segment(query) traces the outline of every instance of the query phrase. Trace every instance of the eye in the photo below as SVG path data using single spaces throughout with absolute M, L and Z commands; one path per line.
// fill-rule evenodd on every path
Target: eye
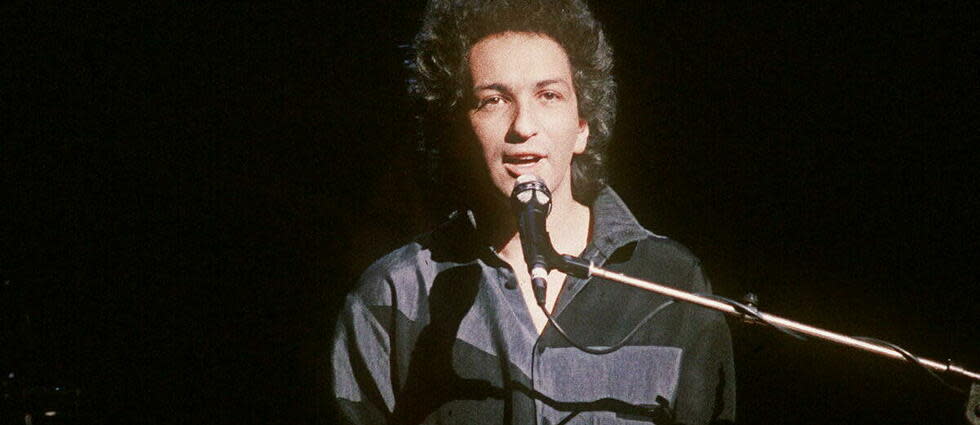
M 557 92 L 553 91 L 545 91 L 540 94 L 541 98 L 546 101 L 551 102 L 560 100 L 563 98 L 561 94 Z
M 493 95 L 495 96 L 490 96 L 480 100 L 478 105 L 478 109 L 493 108 L 501 104 L 505 103 L 506 100 L 500 95 Z

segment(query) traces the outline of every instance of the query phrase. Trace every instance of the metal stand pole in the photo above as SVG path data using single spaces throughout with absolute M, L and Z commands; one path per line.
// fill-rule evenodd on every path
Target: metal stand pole
M 968 370 L 955 364 L 950 360 L 944 363 L 916 356 L 908 358 L 900 352 L 888 346 L 873 343 L 804 324 L 760 311 L 752 311 L 763 321 L 798 333 L 852 347 L 887 357 L 910 362 L 915 361 L 928 368 L 936 371 L 964 376 L 975 382 L 980 381 L 980 373 Z M 729 304 L 717 300 L 614 272 L 598 267 L 591 263 L 587 264 L 574 257 L 562 255 L 556 264 L 560 264 L 557 268 L 569 274 L 593 276 L 629 285 L 664 295 L 674 299 L 706 307 L 750 321 L 759 321 Z

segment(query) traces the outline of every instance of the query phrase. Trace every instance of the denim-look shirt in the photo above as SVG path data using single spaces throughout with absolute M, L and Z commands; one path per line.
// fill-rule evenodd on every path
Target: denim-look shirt
M 721 313 L 683 303 L 669 305 L 644 325 L 618 350 L 600 356 L 574 349 L 549 323 L 540 335 L 536 330 L 512 269 L 479 236 L 473 214 L 457 213 L 441 226 L 378 260 L 363 275 L 356 289 L 348 296 L 338 322 L 332 355 L 333 391 L 343 421 L 358 424 L 608 424 L 673 423 L 697 424 L 734 420 L 735 383 L 730 334 Z M 607 186 L 597 197 L 592 207 L 592 238 L 581 256 L 608 269 L 691 292 L 706 293 L 711 290 L 697 259 L 680 244 L 645 230 L 615 193 Z M 598 278 L 581 279 L 568 276 L 552 313 L 571 338 L 583 346 L 606 347 L 617 343 L 651 311 L 669 300 L 664 296 Z

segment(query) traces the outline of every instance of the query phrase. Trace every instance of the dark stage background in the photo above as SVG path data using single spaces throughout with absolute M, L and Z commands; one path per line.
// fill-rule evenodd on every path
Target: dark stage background
M 419 24 L 422 4 L 280 5 L 269 2 L 232 2 L 170 7 L 65 6 L 52 1 L 0 7 L 3 34 L 3 197 L 0 305 L 0 377 L 11 389 L 58 385 L 80 389 L 78 423 L 331 423 L 322 378 L 334 316 L 342 296 L 367 264 L 435 223 L 418 172 L 411 104 L 403 93 L 405 48 Z M 978 94 L 976 28 L 962 8 L 857 3 L 728 3 L 592 2 L 616 49 L 621 102 L 611 155 L 612 183 L 647 227 L 685 244 L 702 258 L 718 292 L 735 298 L 754 290 L 768 311 L 841 332 L 881 337 L 932 359 L 952 358 L 979 368 L 977 293 L 977 101 Z M 964 399 L 897 362 L 816 342 L 798 342 L 773 331 L 734 325 L 740 422 L 750 424 L 882 423 L 960 423 Z

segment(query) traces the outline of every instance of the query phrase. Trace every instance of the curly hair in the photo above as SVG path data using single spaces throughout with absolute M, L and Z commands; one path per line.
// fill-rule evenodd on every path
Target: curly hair
M 425 103 L 420 119 L 421 129 L 421 150 L 429 155 L 429 164 L 437 179 L 446 174 L 446 153 L 453 149 L 452 140 L 458 135 L 469 84 L 468 54 L 472 46 L 485 37 L 505 32 L 526 32 L 546 35 L 563 47 L 570 61 L 580 117 L 588 122 L 590 133 L 585 151 L 572 159 L 572 190 L 574 199 L 589 204 L 606 182 L 604 155 L 609 142 L 615 117 L 616 93 L 612 72 L 613 54 L 601 27 L 582 0 L 430 0 L 425 12 L 422 28 L 413 41 L 415 57 L 408 63 L 412 75 L 409 80 L 410 93 Z

